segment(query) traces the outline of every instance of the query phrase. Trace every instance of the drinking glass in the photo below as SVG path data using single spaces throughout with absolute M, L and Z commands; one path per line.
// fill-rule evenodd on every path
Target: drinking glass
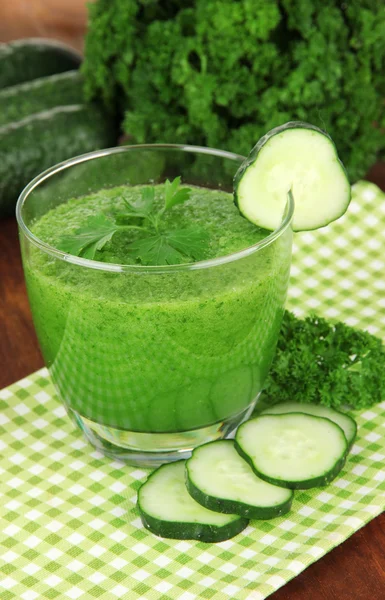
M 289 199 L 280 226 L 254 245 L 228 255 L 195 263 L 169 266 L 147 266 L 103 263 L 67 254 L 37 238 L 31 230 L 34 223 L 49 211 L 73 198 L 121 185 L 156 184 L 180 175 L 184 184 L 232 192 L 232 178 L 243 157 L 228 152 L 200 147 L 156 144 L 128 146 L 98 151 L 68 160 L 46 171 L 31 182 L 20 195 L 17 208 L 24 271 L 33 318 L 41 349 L 59 398 L 70 416 L 92 445 L 107 455 L 139 466 L 152 466 L 186 457 L 196 445 L 232 435 L 241 422 L 250 416 L 260 393 L 274 353 L 284 308 L 291 259 L 293 200 Z

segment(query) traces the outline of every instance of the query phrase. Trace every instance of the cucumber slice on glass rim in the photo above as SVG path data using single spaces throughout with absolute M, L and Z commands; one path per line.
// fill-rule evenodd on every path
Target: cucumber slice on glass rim
M 248 519 L 235 514 L 223 514 L 209 510 L 196 502 L 189 494 L 185 485 L 185 460 L 163 465 L 153 472 L 139 490 L 137 504 L 142 522 L 146 528 L 156 535 L 167 538 L 182 539 L 195 539 L 205 542 L 220 542 L 233 537 L 242 531 L 248 524 Z
M 270 519 L 285 514 L 290 510 L 293 498 L 293 491 L 270 484 L 256 476 L 250 466 L 236 451 L 232 440 L 221 440 L 207 443 L 194 449 L 191 457 L 186 462 L 186 485 L 189 493 L 198 503 L 211 510 L 223 513 L 234 513 L 250 519 Z
M 275 415 L 262 415 L 243 424 L 238 428 L 235 439 L 235 447 L 242 457 L 249 462 L 254 472 L 262 479 L 276 485 L 293 489 L 304 489 L 328 485 L 338 474 L 344 465 L 348 451 L 348 445 L 344 433 L 340 427 L 328 419 L 311 415 L 294 413 Z
M 347 439 L 349 450 L 353 444 L 356 437 L 357 429 L 357 424 L 353 418 L 346 414 L 326 406 L 307 403 L 291 402 L 284 402 L 282 403 L 276 404 L 262 411 L 261 415 L 270 414 L 302 413 L 326 418 L 332 421 L 341 427 Z
M 327 225 L 343 215 L 347 209 L 351 198 L 351 188 L 346 172 L 338 156 L 334 143 L 328 134 L 317 127 L 307 123 L 293 121 L 275 128 L 262 137 L 239 168 L 234 179 L 234 200 L 242 215 L 256 225 L 268 230 L 274 230 L 280 225 L 287 201 L 287 195 L 290 189 L 294 197 L 295 209 L 292 227 L 294 231 L 314 230 Z

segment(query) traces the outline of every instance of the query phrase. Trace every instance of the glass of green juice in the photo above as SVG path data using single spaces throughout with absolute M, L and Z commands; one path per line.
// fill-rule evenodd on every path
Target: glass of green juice
M 195 446 L 231 435 L 253 411 L 275 351 L 288 284 L 291 257 L 293 204 L 289 199 L 280 225 L 273 233 L 260 229 L 242 217 L 233 202 L 232 179 L 243 157 L 228 152 L 201 147 L 156 144 L 128 146 L 99 151 L 71 159 L 44 172 L 27 186 L 19 198 L 17 212 L 25 277 L 34 323 L 43 355 L 59 397 L 71 418 L 94 446 L 108 456 L 141 466 L 152 466 L 186 457 Z M 180 228 L 196 225 L 204 228 L 209 238 L 209 249 L 205 260 L 174 265 L 143 266 L 127 249 L 127 237 L 116 234 L 92 260 L 68 254 L 59 249 L 62 236 L 79 228 L 89 216 L 102 213 L 113 218 L 125 208 L 123 198 L 137 199 L 146 185 L 151 185 L 161 195 L 166 180 L 178 177 L 191 188 L 190 200 L 170 210 L 167 226 Z

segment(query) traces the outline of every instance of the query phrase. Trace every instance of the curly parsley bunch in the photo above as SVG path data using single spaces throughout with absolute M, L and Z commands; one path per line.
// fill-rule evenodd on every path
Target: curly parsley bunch
M 290 312 L 285 313 L 274 359 L 265 384 L 264 398 L 269 404 L 280 401 L 313 403 L 338 408 L 345 405 L 355 409 L 361 409 L 382 401 L 385 397 L 385 348 L 381 340 L 368 332 L 351 327 L 341 322 L 334 323 L 315 315 L 300 319 Z
M 364 175 L 379 153 L 385 149 L 385 136 L 381 129 L 385 124 L 385 11 L 383 3 L 376 0 L 342 1 L 338 0 L 179 0 L 99 0 L 89 5 L 90 21 L 83 72 L 86 79 L 86 93 L 89 98 L 102 97 L 107 105 L 118 107 L 124 114 L 124 129 L 137 142 L 186 142 L 219 147 L 245 154 L 263 133 L 282 123 L 292 120 L 306 120 L 327 130 L 335 141 L 340 155 L 353 181 Z

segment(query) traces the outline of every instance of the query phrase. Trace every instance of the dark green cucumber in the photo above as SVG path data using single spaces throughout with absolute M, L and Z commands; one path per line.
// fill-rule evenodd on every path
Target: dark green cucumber
M 311 230 L 327 225 L 344 214 L 350 202 L 351 192 L 348 178 L 333 141 L 328 134 L 317 127 L 305 122 L 289 122 L 270 131 L 260 139 L 238 170 L 234 179 L 234 200 L 243 216 L 256 225 L 269 230 L 278 228 L 282 220 L 289 190 L 293 193 L 295 208 L 292 226 L 294 231 Z
M 195 539 L 205 542 L 220 542 L 235 536 L 243 530 L 248 524 L 248 519 L 232 514 L 222 514 L 208 510 L 194 501 L 188 493 L 185 484 L 185 461 L 177 461 L 177 462 L 161 466 L 151 474 L 139 490 L 137 504 L 141 519 L 145 527 L 158 536 L 176 539 Z
M 79 71 L 74 70 L 37 79 L 0 90 L 0 127 L 6 124 L 17 121 L 39 112 L 60 106 L 78 104 L 83 102 L 83 84 L 82 77 Z
M 233 440 L 222 440 L 208 443 L 198 447 L 193 452 L 191 458 L 186 461 L 186 487 L 193 499 L 206 508 L 223 513 L 233 513 L 251 519 L 270 519 L 285 514 L 290 510 L 293 498 L 293 491 L 270 484 L 256 476 L 247 462 L 235 451 Z
M 337 424 L 343 430 L 348 443 L 349 451 L 356 437 L 357 429 L 357 424 L 353 418 L 346 414 L 326 406 L 318 404 L 291 402 L 286 402 L 273 405 L 263 410 L 261 414 L 276 414 L 299 413 L 303 413 L 326 418 Z
M 344 466 L 348 450 L 347 440 L 342 429 L 333 422 L 326 418 L 298 413 L 273 415 L 262 415 L 243 424 L 237 430 L 235 441 L 235 448 L 239 453 L 250 465 L 255 473 L 262 479 L 272 484 L 291 489 L 305 489 L 327 485 L 335 478 Z
M 79 68 L 82 59 L 79 53 L 64 44 L 54 41 L 36 38 L 31 38 L 12 42 L 5 44 L 0 44 L 0 89 L 42 77 Z
M 108 118 L 95 105 L 72 105 L 38 113 L 19 122 L 10 124 L 0 128 L 0 216 L 7 216 L 13 213 L 18 196 L 27 183 L 38 174 L 57 163 L 74 156 L 105 147 L 116 145 L 116 133 L 115 124 Z

